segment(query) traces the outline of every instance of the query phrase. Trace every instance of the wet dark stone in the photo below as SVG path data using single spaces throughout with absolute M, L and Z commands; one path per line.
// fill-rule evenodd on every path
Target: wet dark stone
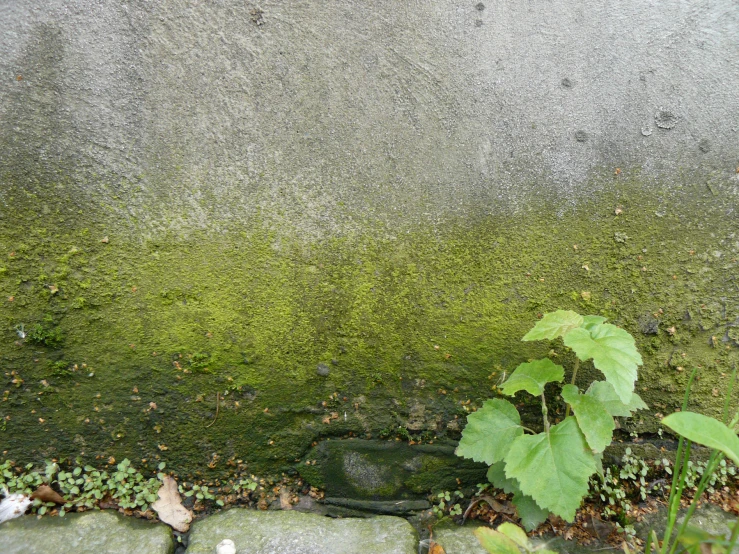
M 310 465 L 303 463 L 296 465 L 297 472 L 310 484 L 325 489 L 327 497 L 336 499 L 367 500 L 378 501 L 421 500 L 433 489 L 455 489 L 459 486 L 457 479 L 467 487 L 486 480 L 487 466 L 457 457 L 454 452 L 457 443 L 412 445 L 403 442 L 368 440 L 331 440 L 321 442 L 308 453 L 305 459 Z M 346 505 L 343 507 L 357 509 L 357 507 Z
M 657 335 L 659 328 L 659 320 L 650 315 L 644 316 L 639 319 L 639 328 L 642 333 L 646 335 Z

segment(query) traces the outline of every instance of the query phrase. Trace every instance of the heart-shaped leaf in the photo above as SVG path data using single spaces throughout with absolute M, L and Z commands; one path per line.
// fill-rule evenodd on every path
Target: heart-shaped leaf
M 456 451 L 457 455 L 490 465 L 502 459 L 511 447 L 512 441 L 523 434 L 520 417 L 515 407 L 508 401 L 501 399 L 487 400 L 480 409 L 468 416 L 467 423 Z
M 472 532 L 484 548 L 491 554 L 520 554 L 519 548 L 515 542 L 504 534 L 490 528 L 484 527 L 479 527 Z
M 532 362 L 520 364 L 506 381 L 499 387 L 504 394 L 512 396 L 517 392 L 521 390 L 525 390 L 535 396 L 540 396 L 544 391 L 544 386 L 549 382 L 561 382 L 564 377 L 564 370 L 562 366 L 555 364 L 550 359 L 540 359 Z
M 576 386 L 569 384 L 562 388 L 561 397 L 571 406 L 579 426 L 592 450 L 596 452 L 603 452 L 611 442 L 615 424 L 613 418 L 601 402 L 592 396 L 580 394 Z
M 642 358 L 636 349 L 634 339 L 627 331 L 610 324 L 603 323 L 594 325 L 588 329 L 581 328 L 573 329 L 564 336 L 564 344 L 572 349 L 580 360 L 585 361 L 592 358 L 594 366 L 604 374 L 608 382 L 612 384 L 619 398 L 627 405 L 630 401 L 636 379 L 638 365 L 642 365 Z
M 728 426 L 713 418 L 701 414 L 690 412 L 676 412 L 663 419 L 661 423 L 689 440 L 722 452 L 735 463 L 739 465 L 739 438 Z
M 522 341 L 530 341 L 547 339 L 551 340 L 561 336 L 565 336 L 570 330 L 580 327 L 584 321 L 582 316 L 572 311 L 557 310 L 557 311 L 545 314 L 523 338 Z
M 597 381 L 592 383 L 586 392 L 586 395 L 591 396 L 600 401 L 611 416 L 618 417 L 631 417 L 634 411 L 642 409 L 648 409 L 648 407 L 637 393 L 633 392 L 630 401 L 626 404 L 622 402 L 611 384 L 605 381 Z
M 597 470 L 594 457 L 574 417 L 567 417 L 564 421 L 552 427 L 548 433 L 519 436 L 513 443 L 505 459 L 506 465 L 505 470 L 506 476 L 517 480 L 523 493 L 533 498 L 539 506 L 552 512 L 568 521 L 573 521 L 575 513 L 588 489 L 588 478 Z

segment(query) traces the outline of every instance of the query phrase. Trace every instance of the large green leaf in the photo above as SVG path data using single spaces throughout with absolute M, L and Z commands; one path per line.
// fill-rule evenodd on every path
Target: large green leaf
M 663 419 L 661 423 L 691 441 L 698 443 L 713 449 L 717 449 L 722 452 L 739 466 L 739 438 L 731 429 L 721 422 L 713 418 L 701 414 L 690 412 L 676 412 Z
M 618 417 L 630 417 L 634 411 L 642 409 L 648 409 L 648 407 L 637 393 L 633 392 L 629 403 L 623 403 L 619 397 L 611 384 L 605 381 L 594 381 L 586 391 L 586 395 L 591 396 L 600 401 L 611 416 Z
M 480 544 L 491 554 L 520 554 L 519 548 L 515 542 L 504 534 L 490 528 L 484 527 L 479 527 L 473 531 Z
M 501 399 L 487 400 L 480 409 L 468 416 L 467 423 L 456 451 L 457 455 L 490 465 L 502 459 L 510 448 L 512 441 L 523 434 L 520 417 L 515 407 L 508 401 Z
M 592 358 L 594 366 L 603 372 L 608 382 L 612 384 L 619 398 L 627 405 L 630 401 L 636 379 L 638 365 L 642 365 L 642 358 L 636 349 L 634 339 L 627 331 L 610 324 L 604 323 L 594 325 L 590 329 L 578 328 L 572 330 L 564 336 L 564 344 L 573 349 L 580 360 L 584 361 Z
M 540 396 L 544 391 L 544 386 L 549 382 L 561 382 L 564 377 L 564 370 L 562 366 L 555 364 L 550 359 L 541 359 L 531 362 L 520 364 L 503 384 L 499 387 L 501 392 L 512 397 L 517 391 L 524 390 L 535 396 Z
M 551 340 L 560 336 L 564 336 L 571 330 L 580 326 L 584 321 L 582 316 L 572 311 L 557 310 L 557 311 L 545 314 L 523 338 L 522 341 L 530 341 L 547 339 Z
M 533 498 L 540 507 L 547 509 L 568 521 L 572 521 L 583 496 L 588 492 L 588 478 L 597 470 L 594 457 L 574 417 L 567 417 L 564 421 L 552 427 L 548 432 L 532 436 L 528 435 L 520 436 L 514 441 L 505 459 L 506 465 L 505 470 L 506 476 L 517 480 L 523 493 Z
M 505 472 L 505 462 L 500 461 L 490 466 L 487 472 L 487 478 L 496 488 L 501 489 L 507 494 L 520 493 L 520 487 L 517 480 L 506 477 Z
M 526 529 L 530 531 L 534 529 L 544 522 L 549 515 L 549 511 L 538 506 L 532 498 L 522 493 L 519 484 L 516 479 L 506 477 L 505 472 L 505 462 L 501 461 L 492 465 L 487 472 L 487 478 L 496 488 L 501 489 L 507 494 L 513 494 L 512 502 L 515 505 L 522 524 Z
M 611 442 L 615 424 L 613 418 L 599 400 L 591 396 L 580 394 L 576 386 L 569 384 L 562 388 L 561 397 L 571 406 L 579 426 L 592 450 L 596 452 L 603 452 Z
M 591 315 L 583 316 L 583 322 L 581 326 L 586 329 L 589 329 L 597 325 L 604 323 L 608 319 L 601 316 Z
M 516 507 L 518 515 L 521 519 L 521 523 L 527 531 L 531 531 L 535 529 L 548 518 L 549 511 L 538 506 L 534 499 L 519 492 L 513 496 L 512 502 Z

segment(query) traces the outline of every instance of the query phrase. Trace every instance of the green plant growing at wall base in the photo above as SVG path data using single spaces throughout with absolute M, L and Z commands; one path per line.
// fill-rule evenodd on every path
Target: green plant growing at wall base
M 735 522 L 728 540 L 722 537 L 712 535 L 702 530 L 688 525 L 704 492 L 710 487 L 713 476 L 726 457 L 739 465 L 739 438 L 734 430 L 739 420 L 739 409 L 727 425 L 729 403 L 738 371 L 734 370 L 724 403 L 723 422 L 701 414 L 686 411 L 691 386 L 696 373 L 694 369 L 687 385 L 681 411 L 673 413 L 662 420 L 662 424 L 671 429 L 680 436 L 679 440 L 668 504 L 667 523 L 663 539 L 659 541 L 654 530 L 650 531 L 645 548 L 645 553 L 673 554 L 677 549 L 693 554 L 699 554 L 703 552 L 721 553 L 732 552 L 739 536 L 739 519 Z M 713 449 L 682 522 L 675 531 L 681 497 L 688 484 L 690 468 L 690 453 L 692 443 L 697 443 Z
M 489 464 L 488 479 L 497 487 L 513 495 L 513 502 L 525 528 L 531 530 L 544 521 L 550 512 L 572 522 L 576 511 L 587 492 L 589 479 L 597 470 L 602 474 L 601 461 L 603 450 L 610 444 L 615 426 L 614 417 L 626 417 L 647 406 L 634 391 L 638 366 L 643 363 L 633 338 L 627 331 L 606 322 L 606 318 L 598 316 L 583 316 L 571 311 L 558 310 L 547 314 L 523 337 L 523 341 L 563 339 L 564 344 L 576 354 L 571 383 L 561 387 L 561 396 L 567 404 L 566 418 L 555 425 L 550 425 L 544 387 L 549 383 L 562 383 L 565 369 L 546 358 L 520 364 L 499 388 L 503 394 L 511 396 L 522 390 L 541 399 L 544 432 L 537 433 L 524 426 L 514 405 L 500 397 L 486 401 L 478 411 L 470 415 L 456 453 L 460 456 Z M 579 364 L 589 360 L 605 375 L 605 381 L 595 381 L 583 394 L 576 385 Z

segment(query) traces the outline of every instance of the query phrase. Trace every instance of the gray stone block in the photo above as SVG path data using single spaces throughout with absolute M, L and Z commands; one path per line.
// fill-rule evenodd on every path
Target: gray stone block
M 443 547 L 446 554 L 487 554 L 487 552 L 482 546 L 472 532 L 480 525 L 473 523 L 469 523 L 463 526 L 451 525 L 445 525 L 434 528 L 433 540 Z
M 104 554 L 173 554 L 174 544 L 170 528 L 162 524 L 155 524 L 109 511 L 94 511 L 90 512 L 69 514 L 62 518 L 26 516 L 6 522 L 0 526 L 0 551 L 4 554 L 81 554 L 85 553 Z
M 408 522 L 399 517 L 383 516 L 366 519 L 333 519 L 313 514 L 296 513 L 291 511 L 265 512 L 243 509 L 232 509 L 196 522 L 192 527 L 187 554 L 214 554 L 217 544 L 226 538 L 235 542 L 237 554 L 365 554 L 370 552 L 374 554 L 416 554 L 418 539 L 415 531 Z

